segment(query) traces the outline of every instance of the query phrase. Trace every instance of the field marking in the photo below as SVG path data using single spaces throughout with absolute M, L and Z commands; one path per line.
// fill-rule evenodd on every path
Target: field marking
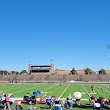
M 29 90 L 35 88 L 37 87 L 32 87 L 33 88 L 30 88 L 22 90 L 15 92 L 11 93 L 14 94 L 24 91 Z M 36 86 L 38 87 L 42 87 L 40 86 Z
M 7 92 L 9 90 L 15 89 L 15 87 L 13 87 L 9 89 L 9 88 L 6 87 L 6 88 L 5 87 L 3 92 Z M 17 88 L 21 88 L 21 87 L 18 87 L 16 88 L 17 89 Z M 25 85 L 24 85 L 25 88 Z M 23 86 L 22 87 L 23 87 Z
M 110 91 L 109 91 L 105 89 L 102 90 L 106 90 L 103 92 L 107 91 L 106 92 L 110 93 Z M 101 88 L 103 88 L 101 85 L 100 83 Z
M 21 87 L 16 87 L 17 86 L 17 84 L 10 84 L 6 86 L 9 86 L 9 85 L 14 85 L 14 87 L 9 88 L 5 87 L 3 92 L 6 92 L 13 89 L 21 88 Z M 24 87 L 26 87 L 26 85 L 23 85 L 22 87 L 24 86 Z M 16 88 L 15 87 L 16 87 Z
M 69 87 L 71 83 L 65 88 L 65 89 L 62 93 L 59 98 L 61 98 L 61 97 L 68 88 Z
M 105 89 L 104 90 L 109 93 L 110 93 L 110 91 L 109 91 Z
M 54 86 L 48 88 L 43 90 L 44 91 L 40 91 L 43 92 L 56 86 L 58 85 L 54 85 Z
M 35 88 L 37 88 L 35 87 L 31 88 L 30 88 L 23 90 L 12 93 L 13 94 L 17 93 L 28 90 Z M 55 86 L 57 85 L 55 85 L 53 86 L 43 90 L 44 91 L 45 91 L 54 87 Z M 41 87 L 41 84 L 40 86 L 36 86 L 38 87 Z M 46 86 L 44 85 L 42 85 L 42 86 Z
M 82 84 L 81 86 L 85 91 L 90 98 L 91 96 Z

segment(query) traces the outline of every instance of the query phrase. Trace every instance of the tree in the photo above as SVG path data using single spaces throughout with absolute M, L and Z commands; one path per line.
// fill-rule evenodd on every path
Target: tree
M 73 75 L 73 74 L 77 74 L 76 70 L 74 69 L 76 68 L 72 68 L 71 72 L 69 73 Z
M 102 70 L 99 70 L 99 74 L 106 74 L 106 71 L 104 69 L 100 69 Z
M 18 75 L 20 73 L 16 71 L 16 75 Z
M 7 71 L 5 70 L 1 70 L 0 73 L 2 75 L 7 75 Z
M 12 76 L 13 75 L 16 75 L 20 73 L 17 71 L 11 71 Z
M 89 68 L 87 68 L 83 71 L 85 71 L 85 74 L 92 74 L 94 72 Z
M 3 71 L 4 75 L 7 75 L 9 73 L 5 70 Z
M 11 71 L 12 76 L 14 73 L 15 75 L 15 71 Z
M 29 73 L 25 70 L 23 70 L 19 73 L 22 74 Z

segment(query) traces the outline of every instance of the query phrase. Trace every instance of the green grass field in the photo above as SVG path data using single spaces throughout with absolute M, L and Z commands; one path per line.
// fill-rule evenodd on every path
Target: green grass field
M 26 93 L 29 93 L 30 97 L 32 95 L 32 91 L 38 90 L 42 92 L 41 96 L 42 95 L 44 95 L 46 93 L 47 96 L 56 96 L 58 98 L 66 98 L 70 93 L 73 97 L 74 92 L 76 92 L 77 91 L 82 93 L 82 99 L 88 99 L 89 99 L 89 95 L 92 95 L 93 93 L 91 89 L 91 84 L 77 84 L 73 83 L 69 84 L 71 83 L 62 84 L 60 87 L 60 84 L 53 84 L 47 83 L 49 84 L 33 83 L 28 83 L 24 84 L 20 83 L 21 84 L 0 84 L 0 94 L 5 93 L 10 93 L 14 95 L 14 97 L 18 97 L 19 98 L 23 97 Z M 95 94 L 93 95 L 97 98 L 101 96 L 103 96 L 106 100 L 110 95 L 110 91 L 108 89 L 109 86 L 110 88 L 110 84 L 95 84 L 94 92 Z M 40 107 L 45 107 L 45 105 L 44 104 L 35 104 L 37 105 L 32 105 L 36 107 L 36 110 L 45 110 Z M 82 100 L 81 103 L 81 104 L 86 106 L 86 105 L 90 104 L 89 101 L 85 100 Z M 71 110 L 85 110 L 85 108 L 73 107 L 73 109 Z M 86 108 L 86 110 L 92 110 L 92 108 Z M 23 106 L 25 109 L 27 105 L 23 104 Z M 12 109 L 14 105 L 13 103 L 12 107 Z M 103 91 L 100 89 L 103 88 Z M 40 97 L 39 95 L 38 97 Z M 74 100 L 74 97 L 73 98 Z

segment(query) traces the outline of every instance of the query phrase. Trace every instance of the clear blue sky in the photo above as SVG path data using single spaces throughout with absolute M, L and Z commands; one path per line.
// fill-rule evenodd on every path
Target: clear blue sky
M 23 69 L 28 69 L 28 64 L 30 63 L 34 65 L 54 63 L 57 69 L 69 69 L 73 68 L 80 69 L 84 69 L 88 67 L 95 71 L 97 71 L 102 68 L 106 69 L 110 69 L 110 50 L 106 49 L 106 45 L 110 45 L 110 0 L 1 0 L 0 3 L 0 69 L 7 70 L 13 70 L 20 71 Z

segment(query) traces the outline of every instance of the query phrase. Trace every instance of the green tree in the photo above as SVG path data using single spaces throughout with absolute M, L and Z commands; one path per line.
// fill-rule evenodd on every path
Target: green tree
M 17 71 L 11 71 L 11 74 L 16 75 L 20 73 Z
M 3 74 L 6 75 L 7 75 L 7 72 L 3 70 Z
M 87 68 L 84 70 L 85 74 L 92 74 L 94 72 L 89 68 Z
M 100 69 L 102 70 L 99 70 L 99 74 L 106 74 L 106 71 L 104 69 Z
M 19 73 L 22 74 L 29 73 L 25 70 L 23 70 Z
M 18 75 L 20 73 L 16 71 L 16 75 Z
M 71 72 L 69 73 L 73 75 L 73 74 L 77 74 L 76 70 L 74 69 L 76 68 L 72 68 Z
M 15 74 L 15 71 L 11 71 L 11 74 Z

